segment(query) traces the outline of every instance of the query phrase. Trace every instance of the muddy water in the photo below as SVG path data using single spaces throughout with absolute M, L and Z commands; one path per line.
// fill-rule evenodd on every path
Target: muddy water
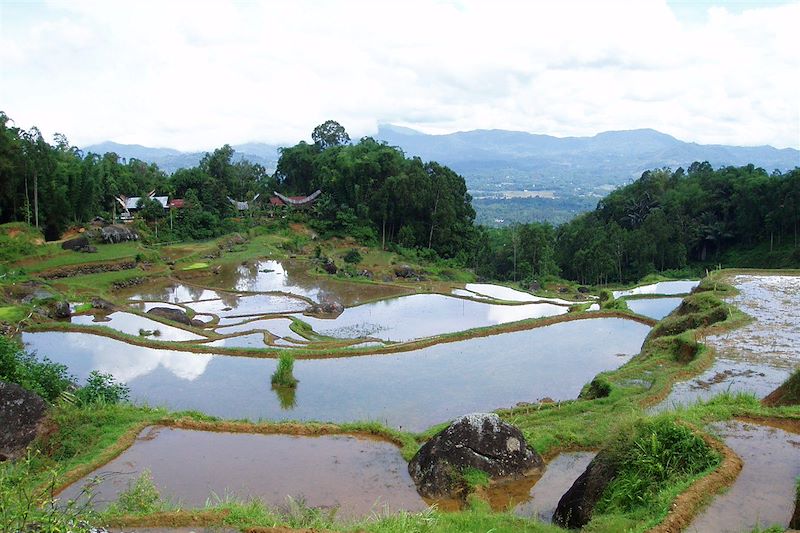
M 682 298 L 648 298 L 646 299 L 638 299 L 626 300 L 627 305 L 630 310 L 638 314 L 643 315 L 658 320 L 662 319 L 680 305 Z
M 65 364 L 80 381 L 93 370 L 108 372 L 129 384 L 133 400 L 176 409 L 193 409 L 224 418 L 318 420 L 340 422 L 359 420 L 376 420 L 417 432 L 465 413 L 512 406 L 521 401 L 531 402 L 546 397 L 561 400 L 576 398 L 582 386 L 600 372 L 617 368 L 638 352 L 649 328 L 631 320 L 603 318 L 567 322 L 530 330 L 448 343 L 403 353 L 318 360 L 296 360 L 293 373 L 300 381 L 291 410 L 286 408 L 270 386 L 270 377 L 276 366 L 276 360 L 187 353 L 145 348 L 87 334 L 59 332 L 23 333 L 23 340 L 40 355 Z
M 596 454 L 592 452 L 572 452 L 560 454 L 547 464 L 545 472 L 529 492 L 528 499 L 514 508 L 514 513 L 521 516 L 538 518 L 545 522 L 550 522 L 561 497 L 572 485 L 577 478 L 581 475 Z
M 679 281 L 667 281 L 636 287 L 632 289 L 613 291 L 614 298 L 617 298 L 625 296 L 650 294 L 671 295 L 684 294 L 688 293 L 700 283 L 696 280 L 683 280 Z
M 273 507 L 285 507 L 290 498 L 315 508 L 338 509 L 337 516 L 344 518 L 362 516 L 375 512 L 417 511 L 426 508 L 407 471 L 407 466 L 396 446 L 386 442 L 350 436 L 328 436 L 312 437 L 205 432 L 150 426 L 140 434 L 131 448 L 114 460 L 68 488 L 59 496 L 63 499 L 76 497 L 89 478 L 100 475 L 105 480 L 94 488 L 96 507 L 104 507 L 126 489 L 129 482 L 148 469 L 163 498 L 193 508 L 202 507 L 208 501 L 229 496 L 245 499 L 256 497 Z
M 762 398 L 780 385 L 800 364 L 800 317 L 797 311 L 797 300 L 800 295 L 800 276 L 734 276 L 732 283 L 739 289 L 740 294 L 728 300 L 731 303 L 755 319 L 751 324 L 719 335 L 706 337 L 704 341 L 716 349 L 716 358 L 712 367 L 692 380 L 676 384 L 668 398 L 662 403 L 661 408 L 708 398 L 721 392 L 751 392 Z
M 438 294 L 415 294 L 347 308 L 337 319 L 322 319 L 310 317 L 301 317 L 319 333 L 339 338 L 355 338 L 363 336 L 371 336 L 386 340 L 398 342 L 520 320 L 530 318 L 559 315 L 567 312 L 569 308 L 548 303 L 513 305 L 501 305 L 461 299 Z
M 351 283 L 330 279 L 313 277 L 305 273 L 310 264 L 300 262 L 265 260 L 243 265 L 226 264 L 217 275 L 196 279 L 199 284 L 239 291 L 258 292 L 286 292 L 306 297 L 318 302 L 330 300 L 341 302 L 344 306 L 357 305 L 366 301 L 386 298 L 406 293 L 404 288 L 374 283 Z
M 72 316 L 70 320 L 74 324 L 93 326 L 105 326 L 127 334 L 138 336 L 140 330 L 159 331 L 159 335 L 149 335 L 148 338 L 164 341 L 180 341 L 205 340 L 206 337 L 175 327 L 164 324 L 135 314 L 122 312 L 115 312 L 108 315 L 78 315 Z
M 708 507 L 699 515 L 685 531 L 695 533 L 749 532 L 758 527 L 763 528 L 777 524 L 787 526 L 792 516 L 795 500 L 795 484 L 800 472 L 800 435 L 775 428 L 735 421 L 717 425 L 713 428 L 743 460 L 743 468 L 733 485 L 724 493 L 715 497 Z

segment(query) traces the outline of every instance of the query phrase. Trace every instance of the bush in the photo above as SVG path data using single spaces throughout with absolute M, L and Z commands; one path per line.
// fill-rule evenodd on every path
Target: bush
M 65 391 L 72 387 L 72 378 L 64 365 L 53 362 L 46 358 L 41 361 L 36 360 L 35 356 L 24 351 L 13 341 L 5 337 L 0 336 L 0 380 L 15 383 L 31 391 L 36 393 L 49 402 L 53 402 Z
M 160 494 L 152 479 L 152 475 L 149 470 L 145 470 L 135 481 L 128 483 L 127 489 L 120 493 L 116 502 L 111 505 L 107 512 L 111 514 L 150 514 L 163 510 L 165 506 Z
M 344 262 L 351 264 L 357 264 L 361 262 L 363 258 L 357 249 L 351 249 L 343 256 Z
M 116 382 L 115 378 L 109 374 L 96 371 L 92 371 L 87 378 L 87 383 L 76 392 L 76 397 L 81 405 L 104 405 L 115 404 L 128 400 L 129 394 L 129 388 L 125 384 Z
M 594 378 L 591 382 L 584 387 L 579 396 L 582 399 L 590 400 L 607 397 L 611 394 L 612 386 L 605 377 L 599 376 Z

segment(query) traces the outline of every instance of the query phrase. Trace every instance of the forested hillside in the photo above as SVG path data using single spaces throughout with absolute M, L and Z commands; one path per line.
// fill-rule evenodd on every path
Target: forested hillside
M 463 177 L 439 163 L 406 157 L 400 149 L 367 137 L 353 144 L 340 124 L 330 120 L 314 129 L 312 144 L 304 142 L 282 150 L 273 176 L 260 165 L 236 159 L 233 148 L 227 145 L 203 156 L 198 166 L 167 175 L 156 166 L 133 159 L 124 163 L 114 154 L 83 154 L 59 134 L 54 145 L 48 144 L 35 128 L 27 132 L 9 125 L 9 118 L 0 112 L 0 222 L 24 221 L 41 228 L 48 239 L 57 239 L 68 226 L 89 222 L 95 216 L 111 217 L 115 210 L 115 195 L 142 196 L 151 191 L 185 200 L 185 208 L 178 210 L 153 238 L 162 241 L 208 238 L 259 223 L 261 216 L 284 216 L 284 211 L 274 212 L 265 200 L 276 190 L 289 195 L 307 195 L 318 189 L 323 192 L 309 214 L 294 213 L 324 235 L 350 236 L 368 245 L 424 252 L 431 260 L 440 257 L 474 269 L 480 276 L 526 282 L 547 276 L 558 276 L 584 283 L 628 282 L 658 271 L 696 269 L 715 265 L 787 267 L 800 267 L 798 228 L 800 221 L 800 169 L 769 172 L 751 165 L 714 169 L 708 162 L 694 163 L 685 170 L 659 169 L 645 172 L 636 182 L 609 193 L 593 210 L 557 227 L 539 222 L 495 230 L 474 224 L 475 214 Z M 162 209 L 143 209 L 137 224 L 146 229 L 166 216 Z M 227 199 L 250 200 L 259 193 L 261 202 L 243 218 Z

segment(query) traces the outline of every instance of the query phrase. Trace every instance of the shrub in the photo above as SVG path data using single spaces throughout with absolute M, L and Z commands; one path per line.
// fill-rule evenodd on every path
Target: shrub
M 150 514 L 163 510 L 165 505 L 158 490 L 153 481 L 151 471 L 145 470 L 136 480 L 128 483 L 127 489 L 120 493 L 116 502 L 109 506 L 108 513 L 113 514 Z
M 357 249 L 351 249 L 343 256 L 344 262 L 351 264 L 357 264 L 362 261 L 362 257 Z
M 41 361 L 36 360 L 35 356 L 24 351 L 13 341 L 5 337 L 0 336 L 0 380 L 16 383 L 25 388 L 38 394 L 43 398 L 51 402 L 55 401 L 62 393 L 72 387 L 72 379 L 64 365 L 53 362 L 46 358 Z
M 110 374 L 93 371 L 88 376 L 86 385 L 82 387 L 76 392 L 76 396 L 81 405 L 93 405 L 97 404 L 104 405 L 115 404 L 128 400 L 129 394 L 129 388 L 125 384 L 116 382 L 115 378 Z
M 607 380 L 607 379 L 601 376 L 597 376 L 588 384 L 582 389 L 579 398 L 589 400 L 608 397 L 610 394 L 613 386 Z
M 284 387 L 293 388 L 297 386 L 298 380 L 293 375 L 293 371 L 294 357 L 289 353 L 284 352 L 280 355 L 277 368 L 271 378 L 272 385 L 276 387 Z

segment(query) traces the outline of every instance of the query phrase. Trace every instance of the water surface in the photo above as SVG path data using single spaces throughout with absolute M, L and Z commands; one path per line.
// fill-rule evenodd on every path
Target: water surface
M 618 298 L 625 296 L 651 294 L 669 295 L 688 294 L 699 284 L 699 280 L 681 280 L 679 281 L 665 281 L 637 287 L 630 289 L 613 291 L 613 297 Z
M 337 319 L 323 319 L 311 317 L 302 317 L 317 333 L 342 338 L 355 338 L 365 336 L 374 336 L 388 341 L 403 342 L 415 339 L 526 319 L 565 314 L 569 308 L 549 303 L 513 305 L 506 305 L 467 300 L 438 294 L 415 294 L 371 303 L 345 309 Z
M 647 298 L 645 299 L 636 299 L 626 300 L 626 304 L 630 310 L 638 314 L 652 318 L 659 321 L 670 313 L 680 305 L 682 298 Z
M 258 498 L 274 508 L 286 506 L 290 497 L 314 508 L 338 509 L 337 515 L 344 518 L 362 516 L 375 512 L 419 511 L 426 507 L 407 471 L 407 466 L 395 445 L 381 441 L 344 435 L 320 437 L 208 432 L 159 427 L 149 427 L 142 431 L 132 446 L 117 458 L 69 487 L 59 496 L 63 499 L 75 498 L 89 478 L 100 475 L 105 480 L 94 489 L 96 507 L 103 508 L 112 501 L 143 471 L 150 470 L 155 485 L 166 500 L 195 509 L 226 495 L 241 499 Z
M 584 384 L 600 372 L 617 368 L 638 352 L 650 328 L 627 319 L 599 318 L 567 322 L 529 330 L 460 341 L 397 354 L 295 361 L 294 373 L 300 382 L 291 402 L 272 391 L 269 380 L 276 367 L 276 360 L 202 354 L 145 348 L 90 334 L 62 332 L 23 333 L 23 339 L 30 349 L 65 365 L 81 382 L 93 369 L 110 373 L 130 386 L 132 399 L 177 410 L 192 409 L 223 418 L 316 420 L 338 422 L 375 419 L 388 425 L 418 431 L 469 412 L 490 410 L 549 397 L 556 400 L 575 399 Z
M 550 522 L 560 499 L 584 471 L 596 454 L 595 452 L 569 452 L 560 454 L 547 464 L 544 473 L 530 491 L 528 499 L 514 508 L 514 513 L 521 516 L 537 518 L 544 522 Z
M 693 533 L 705 533 L 750 532 L 757 528 L 765 528 L 777 524 L 787 527 L 793 513 L 795 501 L 795 484 L 800 472 L 800 435 L 776 428 L 735 421 L 713 425 L 713 428 L 743 461 L 743 468 L 731 487 L 722 494 L 716 496 L 708 507 L 698 515 L 686 531 Z
M 74 315 L 70 319 L 73 324 L 93 326 L 105 326 L 130 335 L 138 336 L 141 330 L 158 331 L 159 335 L 150 335 L 149 338 L 165 341 L 179 341 L 206 340 L 206 337 L 172 326 L 131 313 L 121 312 L 115 312 L 108 315 L 98 315 L 98 319 L 93 315 Z

